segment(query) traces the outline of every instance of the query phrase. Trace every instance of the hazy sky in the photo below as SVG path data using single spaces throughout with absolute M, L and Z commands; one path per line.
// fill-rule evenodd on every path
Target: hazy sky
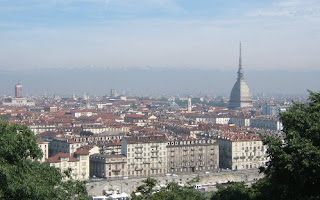
M 208 69 L 231 70 L 235 71 L 238 64 L 238 52 L 239 40 L 243 43 L 243 65 L 246 70 L 264 70 L 311 71 L 320 69 L 320 0 L 182 0 L 0 0 L 0 70 L 17 69 L 96 67 L 124 68 L 133 67 L 197 68 Z

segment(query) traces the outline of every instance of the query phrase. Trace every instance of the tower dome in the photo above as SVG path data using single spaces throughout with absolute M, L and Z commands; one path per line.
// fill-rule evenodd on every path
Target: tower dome
M 253 107 L 252 102 L 252 97 L 249 88 L 244 79 L 244 72 L 242 67 L 241 48 L 241 42 L 240 45 L 240 50 L 239 63 L 238 76 L 237 80 L 232 89 L 230 96 L 229 107 L 232 108 L 238 108 Z

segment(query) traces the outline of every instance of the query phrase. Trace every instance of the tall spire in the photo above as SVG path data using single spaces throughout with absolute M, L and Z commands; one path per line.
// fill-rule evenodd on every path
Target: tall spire
M 242 67 L 242 56 L 241 52 L 242 54 L 241 45 L 241 41 L 240 44 L 240 49 L 239 62 L 238 77 L 238 79 L 242 79 L 243 77 L 243 72 L 244 74 Z
M 253 107 L 252 102 L 252 97 L 249 88 L 244 79 L 244 74 L 242 66 L 242 56 L 241 41 L 240 43 L 240 49 L 239 54 L 240 52 L 239 58 L 239 62 L 238 77 L 236 82 L 233 87 L 231 91 L 229 105 L 230 108 L 238 108 Z

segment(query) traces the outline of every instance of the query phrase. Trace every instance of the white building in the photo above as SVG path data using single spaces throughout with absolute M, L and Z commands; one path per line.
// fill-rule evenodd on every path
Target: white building
M 37 142 L 38 146 L 41 150 L 43 155 L 42 154 L 42 158 L 38 161 L 42 162 L 44 162 L 48 159 L 49 149 L 49 142 L 46 141 L 40 138 L 37 138 Z
M 124 137 L 121 144 L 122 150 L 122 154 L 127 155 L 128 171 L 128 177 L 142 176 L 146 177 L 150 176 L 154 176 L 166 174 L 167 170 L 167 147 L 166 149 L 167 142 L 167 138 L 162 135 L 160 136 L 146 136 Z
M 263 129 L 276 130 L 278 131 L 283 129 L 283 127 L 282 123 L 279 119 L 279 118 L 274 116 L 270 116 L 262 115 L 263 116 L 259 116 L 252 118 L 251 117 L 250 123 L 250 127 Z
M 32 107 L 35 106 L 35 102 L 32 102 L 30 101 L 26 98 L 25 97 L 17 98 L 7 97 L 9 98 L 5 98 L 2 103 L 3 105 L 8 106 L 24 107 L 24 106 L 28 107 Z
M 59 153 L 55 155 L 48 158 L 48 161 L 49 165 L 58 168 L 62 172 L 66 171 L 70 169 L 71 169 L 71 173 L 70 175 L 72 179 L 77 180 L 85 180 L 89 179 L 89 150 L 87 149 L 79 149 L 79 150 L 71 154 L 67 153 Z M 68 180 L 68 176 L 63 179 Z
M 28 126 L 35 135 L 45 132 L 50 131 L 54 132 L 55 130 L 56 132 L 56 126 L 52 124 L 51 125 L 47 124 L 32 124 L 34 125 L 30 125 Z
M 220 168 L 228 168 L 233 170 L 246 169 L 257 168 L 265 165 L 266 161 L 268 161 L 267 157 L 266 152 L 267 147 L 263 143 L 261 139 L 260 135 L 254 134 L 241 134 L 229 133 L 231 134 L 226 134 L 222 137 L 216 140 L 219 144 L 219 164 Z
M 89 131 L 95 134 L 108 133 L 115 134 L 120 133 L 129 132 L 129 126 L 117 125 L 107 125 L 109 126 L 103 125 L 84 125 L 83 127 L 82 125 L 83 131 Z

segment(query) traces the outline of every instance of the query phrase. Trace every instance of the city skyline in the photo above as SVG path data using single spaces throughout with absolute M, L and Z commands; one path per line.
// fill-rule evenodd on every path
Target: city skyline
M 120 94 L 144 96 L 171 96 L 180 95 L 209 96 L 220 95 L 228 97 L 231 91 L 233 85 L 237 77 L 237 70 L 230 71 L 216 70 L 182 69 L 144 69 L 138 68 L 116 69 L 101 69 L 89 68 L 61 69 L 58 68 L 54 69 L 44 69 L 24 71 L 0 72 L 0 95 L 14 96 L 14 85 L 20 81 L 24 85 L 23 94 L 28 96 L 33 95 L 42 95 L 46 94 L 50 96 L 57 94 L 68 96 L 72 94 L 82 95 L 85 94 L 102 96 L 110 93 L 110 89 L 116 89 Z M 317 72 L 297 72 L 275 71 L 254 71 L 245 69 L 245 77 L 248 84 L 253 95 L 263 94 L 272 95 L 308 95 L 307 89 L 315 91 L 319 91 L 320 80 Z
M 212 1 L 204 0 L 199 2 L 171 0 L 134 1 L 100 0 L 89 1 L 85 0 L 70 0 L 66 1 L 56 0 L 43 1 L 35 0 L 28 1 L 1 1 L 0 28 L 0 42 L 3 46 L 0 50 L 0 70 L 23 70 L 57 68 L 131 68 L 135 67 L 148 68 L 190 68 L 214 70 L 226 70 L 233 71 L 237 65 L 237 44 L 242 41 L 244 54 L 243 59 L 245 70 L 318 71 L 320 59 L 317 54 L 319 47 L 320 2 L 315 0 L 293 0 L 259 1 L 254 0 L 240 1 L 224 1 L 220 0 Z

